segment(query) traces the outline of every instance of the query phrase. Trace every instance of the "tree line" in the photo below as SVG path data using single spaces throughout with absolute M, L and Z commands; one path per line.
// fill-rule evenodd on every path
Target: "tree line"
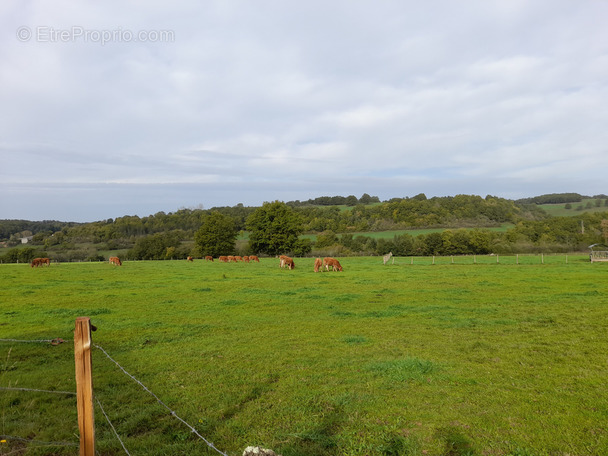
M 535 204 L 519 204 L 513 201 L 491 196 L 462 195 L 428 198 L 423 193 L 410 198 L 394 198 L 388 201 L 354 205 L 350 207 L 298 205 L 276 201 L 257 207 L 219 207 L 208 209 L 184 209 L 168 214 L 161 212 L 147 217 L 129 216 L 90 223 L 57 225 L 42 224 L 27 246 L 9 250 L 0 257 L 3 262 L 24 262 L 38 256 L 49 257 L 62 261 L 77 260 L 102 260 L 111 252 L 119 252 L 125 259 L 177 259 L 192 256 L 239 254 L 275 255 L 285 253 L 295 256 L 316 255 L 382 255 L 392 251 L 394 255 L 439 255 L 581 251 L 591 244 L 608 241 L 608 213 L 584 213 L 576 217 L 551 217 Z M 441 232 L 413 236 L 405 233 L 386 238 L 374 236 L 375 232 L 413 228 L 442 228 Z M 32 234 L 38 227 L 11 222 L 13 228 L 27 227 Z M 507 223 L 512 227 L 504 231 L 489 230 Z
M 584 199 L 607 199 L 608 197 L 604 194 L 592 196 L 586 196 L 576 193 L 552 193 L 529 198 L 520 199 L 516 201 L 519 204 L 552 204 L 575 203 L 580 203 Z

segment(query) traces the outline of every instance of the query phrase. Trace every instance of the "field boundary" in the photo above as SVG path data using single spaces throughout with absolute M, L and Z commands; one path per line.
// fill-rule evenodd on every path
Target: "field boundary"
M 391 262 L 387 262 L 386 265 L 443 265 L 447 264 L 462 265 L 471 265 L 475 264 L 484 265 L 496 264 L 511 265 L 557 264 L 568 264 L 574 262 L 589 262 L 588 257 L 581 254 L 506 254 L 502 255 L 498 254 L 480 255 L 455 255 L 441 256 L 437 255 L 419 256 L 393 256 Z M 379 257 L 381 261 L 383 257 Z
M 80 431 L 80 444 L 72 442 L 45 442 L 16 436 L 0 435 L 1 438 L 47 446 L 79 446 L 81 456 L 95 456 L 95 430 L 93 409 L 87 410 L 88 406 L 92 406 L 94 399 L 126 454 L 130 454 L 104 409 L 98 398 L 94 396 L 91 377 L 87 380 L 83 380 L 83 370 L 92 376 L 91 347 L 98 349 L 124 373 L 149 394 L 176 419 L 189 428 L 191 433 L 203 441 L 211 449 L 223 456 L 229 456 L 220 450 L 211 442 L 204 437 L 191 425 L 183 419 L 154 393 L 139 380 L 131 374 L 119 363 L 108 354 L 100 345 L 92 343 L 91 334 L 91 328 L 97 329 L 91 325 L 89 317 L 79 317 L 76 321 L 76 328 L 74 342 L 74 351 L 76 367 L 76 375 L 77 391 L 53 391 L 34 388 L 12 387 L 0 387 L 0 391 L 36 392 L 69 395 L 77 396 L 78 424 Z M 25 340 L 21 339 L 0 339 L 0 343 L 48 343 L 56 346 L 66 341 L 58 338 L 52 339 Z M 88 334 L 79 335 L 78 325 L 88 328 Z M 83 366 L 82 359 L 86 359 Z M 84 357 L 81 352 L 85 352 Z

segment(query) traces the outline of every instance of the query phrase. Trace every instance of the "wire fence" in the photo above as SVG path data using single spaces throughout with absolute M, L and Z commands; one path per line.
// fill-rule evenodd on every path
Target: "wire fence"
M 590 263 L 589 255 L 573 254 L 542 254 L 505 254 L 471 255 L 415 256 L 398 257 L 394 256 L 384 264 L 385 266 L 398 265 L 445 265 L 449 264 L 460 265 L 491 265 L 495 264 L 506 265 L 544 265 L 559 264 Z M 380 264 L 384 260 L 380 258 Z
M 227 454 L 220 450 L 211 442 L 200 434 L 197 429 L 182 418 L 170 407 L 136 377 L 130 373 L 103 348 L 97 344 L 93 344 L 93 347 L 100 351 L 108 359 L 124 374 L 150 395 L 174 418 L 188 428 L 191 434 L 195 436 L 206 444 L 208 448 L 221 455 L 228 456 Z M 19 442 L 31 446 L 68 447 L 79 446 L 79 443 L 66 441 L 46 441 L 18 436 L 8 435 L 0 435 L 0 442 L 4 443 L 10 441 Z M 76 396 L 77 393 L 72 391 L 60 391 L 29 387 L 4 386 L 0 386 L 0 391 L 9 392 L 30 393 L 40 393 L 57 395 Z M 0 339 L 0 343 L 21 344 L 45 344 L 58 345 L 66 341 L 62 339 L 56 338 L 54 339 L 40 339 L 34 340 L 12 339 Z M 115 427 L 98 397 L 95 396 L 95 401 L 100 410 L 107 422 L 112 432 L 126 454 L 130 456 L 130 453 Z M 0 366 L 0 372 L 2 372 L 2 366 Z

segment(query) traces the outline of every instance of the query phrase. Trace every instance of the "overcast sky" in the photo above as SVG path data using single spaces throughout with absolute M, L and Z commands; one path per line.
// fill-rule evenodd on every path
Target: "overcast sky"
M 51 1 L 3 0 L 0 11 L 0 219 L 91 221 L 130 215 L 142 216 L 184 208 L 243 205 L 257 207 L 265 201 L 303 200 L 325 195 L 376 195 L 382 200 L 425 193 L 429 197 L 461 194 L 494 195 L 512 199 L 555 192 L 608 193 L 608 2 L 598 0 L 346 1 Z

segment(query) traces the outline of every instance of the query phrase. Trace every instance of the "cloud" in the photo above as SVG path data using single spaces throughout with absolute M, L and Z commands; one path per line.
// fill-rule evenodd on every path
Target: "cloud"
M 95 219 L 202 204 L 206 206 L 280 199 L 303 199 L 325 194 L 377 194 L 383 197 L 464 193 L 524 196 L 564 190 L 590 194 L 607 192 L 601 183 L 606 164 L 608 109 L 608 33 L 603 23 L 608 6 L 601 2 L 445 2 L 307 2 L 289 5 L 269 0 L 260 2 L 164 2 L 80 3 L 9 2 L 0 7 L 0 59 L 1 144 L 0 191 L 11 196 L 0 201 L 0 216 L 39 219 L 51 209 L 63 217 Z M 76 30 L 90 33 L 114 32 L 114 39 L 104 43 L 72 34 Z M 124 40 L 139 33 L 171 32 L 167 40 Z M 66 41 L 48 39 L 49 30 L 72 33 Z M 32 31 L 32 39 L 23 42 L 15 35 L 22 25 Z

